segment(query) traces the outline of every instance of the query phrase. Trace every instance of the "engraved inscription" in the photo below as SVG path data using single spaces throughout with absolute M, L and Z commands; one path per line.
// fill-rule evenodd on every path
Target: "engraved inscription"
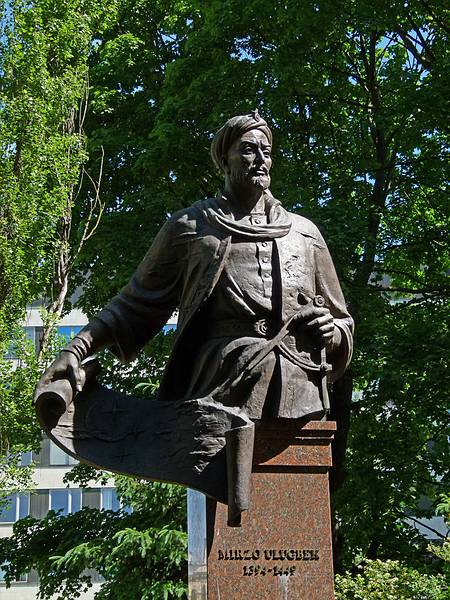
M 269 567 L 257 565 L 243 565 L 243 576 L 255 576 L 259 575 L 263 576 L 267 575 L 278 576 L 284 575 L 287 576 L 291 576 L 295 574 L 296 569 L 295 565 L 285 568 L 274 565 L 273 567 Z
M 319 550 L 307 549 L 252 549 L 232 549 L 224 550 L 218 549 L 218 560 L 251 560 L 255 561 L 261 559 L 270 560 L 307 561 L 311 561 L 320 560 Z
M 296 574 L 297 570 L 297 566 L 288 564 L 290 562 L 299 562 L 316 561 L 320 560 L 319 550 L 315 549 L 270 549 L 266 548 L 262 549 L 241 549 L 231 548 L 231 549 L 218 549 L 218 560 L 223 561 L 252 561 L 252 563 L 266 561 L 262 564 L 245 564 L 242 568 L 242 576 L 263 576 L 267 575 L 278 576 L 292 576 Z M 267 561 L 277 561 L 277 564 Z
M 219 549 L 218 552 L 218 560 L 258 560 L 261 555 L 260 550 L 257 549 L 252 551 L 248 549 L 246 550 L 234 549 L 223 551 Z

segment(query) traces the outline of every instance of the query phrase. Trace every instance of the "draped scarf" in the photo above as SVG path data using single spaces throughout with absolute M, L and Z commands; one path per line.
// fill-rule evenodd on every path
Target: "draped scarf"
M 233 214 L 228 200 L 225 196 L 220 194 L 215 200 L 207 206 L 203 205 L 202 210 L 207 221 L 211 226 L 224 232 L 231 236 L 241 240 L 254 241 L 268 240 L 283 237 L 289 233 L 291 226 L 291 216 L 283 207 L 280 201 L 274 198 L 269 191 L 264 191 L 265 206 L 269 222 L 261 224 L 253 224 L 240 220 L 236 220 Z

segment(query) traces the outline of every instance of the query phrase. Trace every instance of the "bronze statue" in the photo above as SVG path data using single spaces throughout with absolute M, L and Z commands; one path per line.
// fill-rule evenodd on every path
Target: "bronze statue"
M 351 357 L 353 321 L 348 312 L 328 249 L 317 227 L 306 218 L 287 212 L 270 191 L 272 131 L 255 110 L 249 115 L 232 117 L 215 135 L 211 149 L 213 161 L 226 177 L 223 191 L 216 197 L 202 200 L 174 214 L 161 229 L 140 265 L 125 288 L 70 342 L 42 377 L 37 390 L 38 410 L 43 425 L 56 442 L 75 455 L 94 464 L 148 478 L 174 480 L 199 489 L 233 506 L 230 522 L 237 523 L 239 512 L 248 507 L 248 484 L 251 465 L 253 423 L 266 419 L 325 419 L 329 408 L 327 382 L 341 377 Z M 162 380 L 157 400 L 146 402 L 112 392 L 92 382 L 84 386 L 87 371 L 82 362 L 106 346 L 123 361 L 133 360 L 144 345 L 159 332 L 175 309 L 180 310 L 175 344 Z M 156 437 L 169 456 L 166 462 L 179 463 L 174 468 L 163 465 L 159 470 L 149 463 L 142 466 L 138 453 L 148 454 L 147 446 Z M 107 444 L 121 444 L 115 463 L 111 459 Z M 110 411 L 128 413 L 126 418 L 109 422 Z M 130 450 L 130 431 L 141 440 L 134 450 Z M 228 490 L 219 479 L 226 480 L 223 469 L 228 472 Z M 194 482 L 185 474 L 189 470 L 195 473 Z M 51 400 L 62 398 L 59 409 Z M 187 466 L 186 453 L 194 458 Z M 132 455 L 132 466 L 123 458 Z

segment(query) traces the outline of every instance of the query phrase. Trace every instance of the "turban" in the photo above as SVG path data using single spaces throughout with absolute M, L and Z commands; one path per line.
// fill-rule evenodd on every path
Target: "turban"
M 260 117 L 257 110 L 251 112 L 251 114 L 235 116 L 228 120 L 225 124 L 215 135 L 211 145 L 211 155 L 214 163 L 220 170 L 224 171 L 223 157 L 227 155 L 228 150 L 233 143 L 241 136 L 245 133 L 253 129 L 259 129 L 263 131 L 267 137 L 271 145 L 272 143 L 272 133 L 266 121 Z

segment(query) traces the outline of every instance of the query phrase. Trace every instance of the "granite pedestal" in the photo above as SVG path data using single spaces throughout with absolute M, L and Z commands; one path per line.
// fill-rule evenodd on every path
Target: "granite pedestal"
M 328 473 L 331 466 L 331 444 L 336 426 L 334 422 L 311 421 L 302 425 L 288 421 L 278 421 L 257 426 L 252 478 L 251 509 L 242 515 L 242 527 L 227 527 L 227 507 L 208 499 L 206 503 L 207 577 L 207 600 L 334 600 L 330 507 Z

